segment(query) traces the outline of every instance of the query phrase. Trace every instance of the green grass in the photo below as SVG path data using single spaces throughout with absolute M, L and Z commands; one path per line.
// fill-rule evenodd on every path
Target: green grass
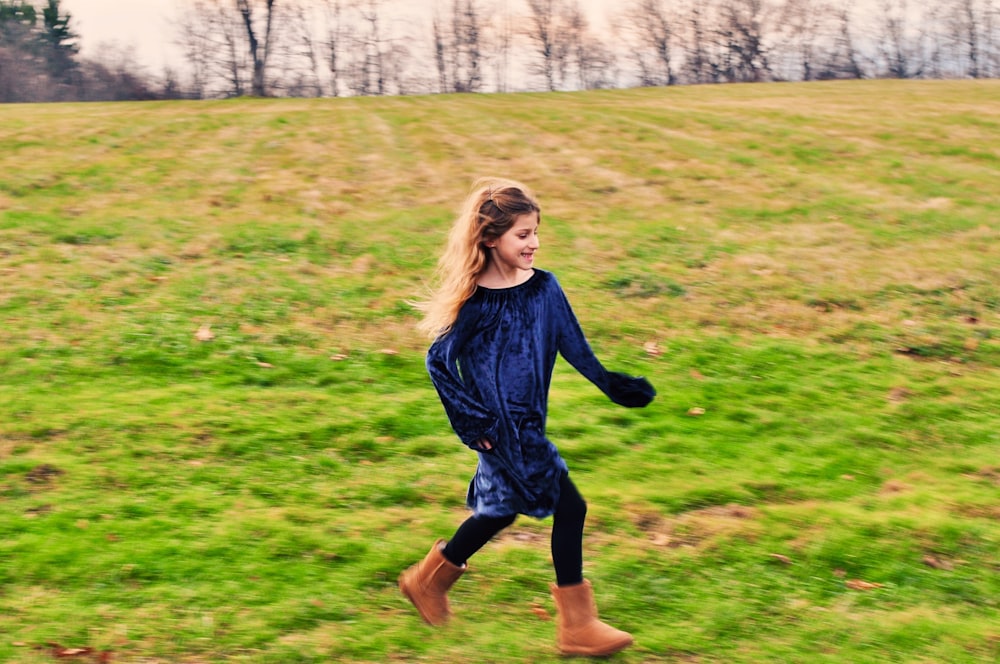
M 1000 223 L 998 82 L 866 82 L 739 85 L 553 94 L 8 106 L 0 114 L 0 662 L 51 662 L 53 645 L 108 651 L 120 662 L 556 662 L 550 597 L 549 522 L 523 518 L 479 554 L 452 593 L 455 620 L 445 630 L 425 627 L 395 588 L 397 574 L 464 519 L 464 492 L 476 460 L 453 436 L 423 368 L 424 349 L 409 302 L 422 296 L 452 217 L 475 176 L 499 173 L 529 182 L 543 202 L 540 266 L 557 272 L 598 354 L 610 368 L 649 376 L 660 397 L 641 412 L 617 408 L 561 361 L 554 378 L 549 429 L 589 504 L 584 573 L 593 580 L 602 617 L 637 637 L 620 662 L 979 662 L 1000 660 L 1000 433 Z

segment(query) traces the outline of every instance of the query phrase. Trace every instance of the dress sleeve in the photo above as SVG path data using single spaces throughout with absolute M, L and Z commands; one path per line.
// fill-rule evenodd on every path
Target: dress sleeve
M 573 311 L 561 287 L 557 287 L 555 296 L 557 309 L 555 319 L 558 326 L 558 351 L 573 367 L 602 391 L 615 403 L 628 407 L 644 407 L 651 402 L 657 392 L 645 377 L 634 377 L 623 373 L 608 371 L 597 358 L 585 336 Z
M 426 360 L 426 366 L 432 382 L 437 391 L 453 429 L 464 444 L 474 449 L 479 449 L 477 443 L 485 438 L 495 444 L 497 443 L 498 419 L 472 392 L 462 376 L 458 360 L 459 353 L 469 334 L 468 326 L 455 328 L 436 340 L 429 349 Z

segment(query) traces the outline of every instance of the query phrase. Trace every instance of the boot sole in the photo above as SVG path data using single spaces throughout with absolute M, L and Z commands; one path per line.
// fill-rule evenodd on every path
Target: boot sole
M 574 647 L 560 646 L 560 654 L 566 656 L 578 656 L 601 657 L 614 654 L 629 647 L 634 643 L 634 639 L 630 638 L 629 639 L 620 641 L 606 647 L 598 649 L 594 648 Z

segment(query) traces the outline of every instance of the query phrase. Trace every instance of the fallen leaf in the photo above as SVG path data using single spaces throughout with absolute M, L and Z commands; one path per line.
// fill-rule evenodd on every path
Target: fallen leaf
M 215 336 L 211 329 L 210 325 L 205 324 L 199 327 L 195 334 L 196 340 L 203 342 L 211 341 Z
M 753 509 L 739 504 L 730 504 L 722 507 L 722 513 L 735 518 L 746 519 L 753 518 L 755 514 Z
M 899 480 L 892 479 L 885 482 L 880 489 L 880 493 L 901 493 L 909 490 L 911 487 L 905 483 Z
M 335 361 L 341 361 L 347 359 L 348 356 L 346 354 L 342 354 L 338 353 L 338 354 L 331 355 L 329 359 Z
M 67 648 L 58 652 L 57 655 L 59 657 L 75 657 L 84 655 L 88 655 L 93 651 L 89 648 Z
M 707 411 L 701 407 L 693 407 L 688 410 L 686 414 L 690 416 L 696 417 L 704 415 Z
M 262 368 L 266 368 L 271 369 L 269 368 L 274 368 L 274 365 L 271 364 L 266 362 L 257 362 L 257 366 L 258 366 Z
M 690 372 L 691 377 L 696 380 L 704 380 L 705 376 L 701 372 L 696 369 L 692 369 Z
M 26 481 L 37 484 L 49 482 L 51 478 L 63 474 L 64 471 L 50 464 L 41 464 L 31 469 L 26 475 Z
M 551 616 L 546 609 L 537 604 L 532 604 L 532 611 L 536 616 L 542 620 L 547 621 L 551 621 Z
M 882 584 L 870 582 L 858 579 L 850 579 L 845 582 L 845 585 L 849 588 L 855 590 L 864 591 L 881 588 Z
M 955 567 L 951 562 L 944 560 L 932 555 L 928 555 L 923 557 L 923 563 L 931 568 L 941 570 L 951 570 Z
M 670 544 L 671 540 L 669 536 L 663 533 L 654 533 L 651 538 L 652 544 L 659 546 L 667 546 Z
M 398 354 L 398 350 L 391 348 L 383 348 L 379 350 L 379 352 L 386 355 L 396 355 Z
M 656 357 L 662 355 L 663 351 L 655 341 L 649 341 L 644 344 L 644 349 L 647 354 L 651 356 Z
M 769 556 L 781 563 L 786 565 L 790 565 L 792 563 L 791 559 L 787 556 L 782 554 L 772 553 Z
M 80 648 L 65 647 L 56 643 L 50 642 L 46 644 L 53 656 L 57 658 L 73 658 L 87 656 L 94 652 L 93 648 L 86 647 Z
M 911 396 L 911 392 L 905 387 L 898 386 L 892 388 L 889 393 L 888 396 L 889 401 L 898 403 L 905 400 Z

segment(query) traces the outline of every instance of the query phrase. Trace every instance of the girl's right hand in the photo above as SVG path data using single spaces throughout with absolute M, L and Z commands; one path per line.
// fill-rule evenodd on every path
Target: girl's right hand
M 632 408 L 645 407 L 652 401 L 656 394 L 656 390 L 645 377 L 634 377 L 618 372 L 608 372 L 610 381 L 608 396 L 617 404 Z
M 473 448 L 479 451 L 491 451 L 493 448 L 492 443 L 488 439 L 484 438 L 474 443 Z

